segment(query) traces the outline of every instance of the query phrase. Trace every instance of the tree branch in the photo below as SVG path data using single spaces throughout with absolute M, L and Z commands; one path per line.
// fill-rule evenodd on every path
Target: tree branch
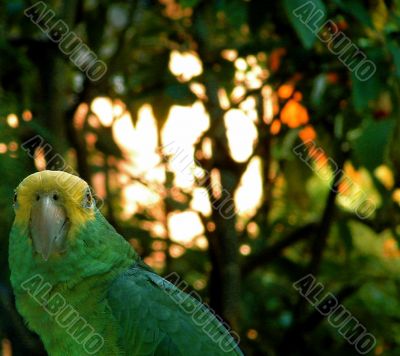
M 276 258 L 279 257 L 281 252 L 286 248 L 294 244 L 315 234 L 317 231 L 319 225 L 315 222 L 311 222 L 293 231 L 288 235 L 277 242 L 273 246 L 268 246 L 263 250 L 254 255 L 250 255 L 244 262 L 241 269 L 244 277 L 256 269 L 267 265 Z
M 327 242 L 331 225 L 332 225 L 336 198 L 338 194 L 339 188 L 339 183 L 342 178 L 343 173 L 343 169 L 345 158 L 343 155 L 340 155 L 338 162 L 338 168 L 334 174 L 334 178 L 332 182 L 328 196 L 322 216 L 317 234 L 311 248 L 311 260 L 309 266 L 309 271 L 313 274 L 317 274 Z

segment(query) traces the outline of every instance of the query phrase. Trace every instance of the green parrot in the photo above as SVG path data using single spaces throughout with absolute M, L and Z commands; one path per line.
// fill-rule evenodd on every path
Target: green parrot
M 156 274 L 142 262 L 132 247 L 106 220 L 97 209 L 88 184 L 77 176 L 58 171 L 43 171 L 31 175 L 24 179 L 17 188 L 14 199 L 15 219 L 10 235 L 9 258 L 12 286 L 15 294 L 17 308 L 29 327 L 40 336 L 49 355 L 178 355 L 242 355 L 236 340 L 218 317 L 189 293 L 185 293 L 176 286 Z

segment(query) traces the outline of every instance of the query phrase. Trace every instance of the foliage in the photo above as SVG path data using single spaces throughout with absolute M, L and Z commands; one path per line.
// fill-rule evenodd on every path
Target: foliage
M 399 275 L 400 131 L 399 109 L 400 91 L 400 5 L 398 0 L 315 0 L 311 2 L 376 65 L 376 73 L 365 82 L 351 72 L 330 49 L 330 45 L 321 41 L 293 13 L 302 1 L 225 0 L 47 1 L 50 7 L 108 66 L 107 74 L 100 80 L 92 83 L 22 12 L 33 3 L 25 0 L 3 2 L 0 13 L 0 167 L 3 173 L 0 191 L 0 270 L 1 292 L 9 287 L 7 263 L 7 237 L 12 221 L 12 195 L 17 182 L 37 168 L 40 163 L 27 155 L 20 144 L 36 134 L 42 135 L 84 179 L 92 183 L 98 173 L 104 174 L 106 185 L 104 213 L 145 259 L 165 274 L 175 270 L 198 291 L 217 313 L 225 318 L 241 336 L 241 346 L 247 355 L 324 354 L 328 344 L 330 355 L 352 355 L 356 351 L 291 287 L 295 281 L 310 272 L 352 312 L 378 340 L 373 354 L 397 355 L 400 349 L 399 316 Z M 91 103 L 98 95 L 125 103 L 135 125 L 144 103 L 150 104 L 161 133 L 173 105 L 188 106 L 200 101 L 210 117 L 210 125 L 193 147 L 199 164 L 205 172 L 219 171 L 223 188 L 233 197 L 248 166 L 254 157 L 260 158 L 263 194 L 254 214 L 224 219 L 216 208 L 209 216 L 200 214 L 208 244 L 207 251 L 196 246 L 180 246 L 168 236 L 161 238 L 150 227 L 159 222 L 168 233 L 167 217 L 172 213 L 189 210 L 193 191 L 177 187 L 167 161 L 158 162 L 167 177 L 163 183 L 150 189 L 162 199 L 156 210 L 142 205 L 134 216 L 122 217 L 124 201 L 121 186 L 113 183 L 127 157 L 106 125 L 90 125 Z M 233 159 L 224 117 L 232 109 L 245 110 L 243 105 L 250 97 L 255 103 L 257 136 L 250 156 L 242 162 Z M 10 305 L 8 292 L 1 296 L 0 337 L 10 339 L 16 353 L 42 353 L 35 338 L 27 333 Z M 365 192 L 378 208 L 366 219 L 361 219 L 340 194 L 328 188 L 335 183 L 332 173 L 342 171 Z M 316 174 L 322 161 L 313 160 L 314 171 L 293 153 L 293 148 L 310 139 L 323 149 L 325 159 L 331 158 L 326 174 L 331 183 Z M 202 73 L 189 79 L 172 73 L 169 68 L 171 53 L 193 53 L 202 63 Z M 83 103 L 88 109 L 81 126 L 76 124 L 76 114 Z M 140 175 L 131 174 L 127 180 L 147 186 L 151 183 Z M 204 156 L 204 144 L 211 142 L 212 157 Z M 18 127 L 7 120 L 13 112 L 19 118 Z M 183 252 L 179 257 L 170 255 L 172 246 Z M 165 255 L 165 264 L 156 264 L 159 252 Z M 221 89 L 227 93 L 228 106 L 221 99 Z M 200 84 L 204 93 L 199 95 L 192 84 Z M 89 135 L 96 136 L 95 145 L 88 141 Z M 207 182 L 199 180 L 197 187 L 207 187 Z M 244 89 L 239 96 L 236 87 Z

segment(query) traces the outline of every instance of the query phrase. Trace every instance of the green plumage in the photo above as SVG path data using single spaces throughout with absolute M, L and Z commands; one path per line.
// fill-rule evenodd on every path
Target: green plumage
M 11 232 L 9 258 L 12 285 L 16 296 L 17 307 L 31 329 L 39 334 L 49 354 L 62 356 L 91 354 L 106 355 L 242 355 L 241 351 L 235 346 L 233 351 L 224 352 L 220 345 L 225 345 L 225 350 L 233 348 L 234 341 L 214 315 L 197 301 L 154 273 L 142 263 L 130 245 L 109 224 L 96 209 L 94 220 L 90 220 L 68 237 L 67 252 L 45 261 L 34 251 L 28 229 L 15 224 Z M 198 309 L 196 318 L 192 312 Z M 182 305 L 191 313 L 183 310 Z M 79 325 L 77 317 L 81 317 Z
M 115 316 L 118 320 L 121 327 L 124 350 L 130 350 L 131 355 L 241 355 L 233 339 L 225 328 L 207 308 L 198 301 L 180 290 L 164 279 L 154 273 L 143 268 L 140 262 L 119 276 L 111 285 L 108 301 Z M 129 300 L 129 303 L 123 303 L 122 300 Z

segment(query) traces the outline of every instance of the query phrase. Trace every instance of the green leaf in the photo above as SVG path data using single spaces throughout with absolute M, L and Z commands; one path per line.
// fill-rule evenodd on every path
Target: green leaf
M 388 47 L 392 55 L 396 71 L 396 76 L 399 77 L 400 77 L 400 49 L 397 43 L 393 42 L 392 42 L 390 43 L 389 43 Z
M 390 136 L 394 127 L 394 120 L 387 120 L 378 122 L 370 120 L 364 127 L 360 136 L 355 140 L 353 145 L 354 149 L 354 154 L 357 161 L 371 171 L 375 171 L 373 170 L 383 163 L 384 159 L 385 150 L 389 141 Z
M 240 0 L 223 0 L 216 3 L 216 7 L 217 11 L 223 11 L 225 14 L 231 25 L 239 27 L 247 21 L 247 5 L 244 1 Z
M 23 12 L 26 6 L 24 3 L 24 1 L 16 0 L 17 1 L 7 2 L 6 7 L 7 12 L 10 16 L 22 14 L 20 13 Z
M 326 9 L 324 3 L 320 0 L 314 0 L 306 2 L 302 0 L 284 0 L 284 4 L 285 10 L 290 21 L 303 45 L 305 48 L 310 49 L 313 45 L 316 39 L 315 28 L 319 28 L 319 25 L 323 23 L 326 17 Z
M 363 81 L 358 79 L 356 73 L 358 72 L 352 72 L 352 99 L 354 107 L 356 111 L 361 111 L 366 108 L 367 108 L 370 101 L 377 98 L 380 92 L 381 87 L 381 83 L 377 74 L 373 75 L 369 80 Z
M 179 0 L 179 2 L 183 8 L 193 7 L 197 5 L 200 1 L 201 0 Z
M 345 1 L 339 0 L 335 0 L 336 4 L 344 11 L 353 16 L 362 24 L 372 28 L 373 26 L 372 20 L 370 15 L 368 11 L 361 0 L 354 0 L 343 2 Z

